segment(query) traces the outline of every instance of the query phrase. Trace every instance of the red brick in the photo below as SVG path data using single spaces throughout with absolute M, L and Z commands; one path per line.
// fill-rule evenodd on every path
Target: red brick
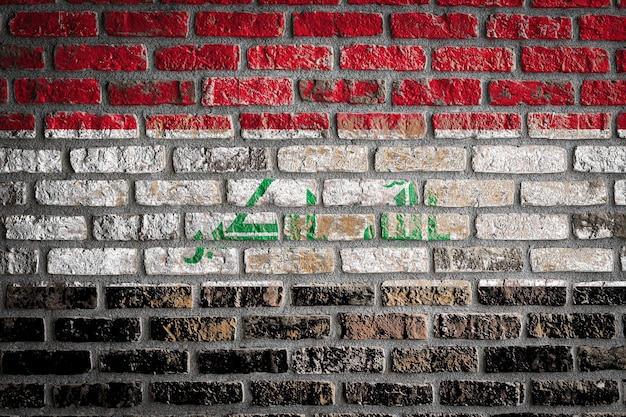
M 617 119 L 617 127 L 618 131 L 622 131 L 622 130 L 626 131 L 626 113 L 619 113 Z M 621 135 L 618 137 L 622 138 L 625 137 Z
M 111 105 L 158 105 L 165 104 L 188 105 L 196 103 L 194 81 L 127 81 L 125 82 L 111 82 L 108 86 L 108 94 Z
M 237 70 L 239 65 L 239 47 L 236 45 L 212 44 L 197 46 L 190 45 L 183 45 L 166 48 L 157 49 L 155 60 L 157 69 L 161 70 L 174 71 L 211 70 Z
M 71 113 L 63 112 L 59 112 L 45 116 L 45 130 L 120 130 L 137 129 L 137 120 L 134 115 L 124 114 L 91 114 L 80 112 Z
M 344 69 L 365 70 L 382 70 L 411 71 L 424 70 L 426 59 L 423 48 L 418 46 L 397 46 L 365 45 L 364 44 L 341 47 L 340 67 Z
M 13 35 L 23 37 L 92 37 L 98 35 L 98 31 L 96 18 L 96 14 L 92 12 L 17 12 L 13 18 L 9 21 L 9 30 Z
M 475 105 L 479 104 L 481 96 L 481 88 L 480 81 L 475 79 L 417 79 L 413 80 L 404 80 L 395 82 L 392 101 L 394 105 L 418 105 L 435 106 L 458 105 Z
M 513 50 L 506 48 L 487 48 L 465 47 L 443 47 L 434 49 L 432 57 L 432 66 L 434 70 L 441 71 L 462 71 L 485 72 L 509 72 L 513 71 L 515 67 Z
M 522 68 L 524 72 L 551 72 L 574 73 L 604 73 L 609 71 L 610 67 L 608 54 L 605 49 L 599 48 L 580 48 L 558 47 L 553 48 L 536 46 L 538 47 L 522 47 Z
M 306 12 L 293 14 L 293 32 L 294 36 L 316 37 L 345 37 L 376 36 L 382 34 L 383 28 L 382 14 L 364 13 L 359 13 L 355 12 L 349 13 L 321 12 Z
M 201 36 L 215 36 L 251 38 L 256 37 L 266 38 L 271 37 L 279 37 L 283 35 L 285 27 L 285 22 L 283 13 L 265 13 L 199 12 L 196 18 L 196 33 Z
M 15 79 L 14 84 L 15 98 L 18 103 L 23 104 L 53 103 L 62 104 L 99 104 L 101 100 L 100 87 L 98 81 L 94 79 L 48 79 L 44 78 L 34 79 L 27 79 Z
M 626 49 L 621 49 L 616 52 L 617 73 L 618 72 L 626 72 Z
M 264 5 L 273 4 L 296 5 L 338 5 L 340 0 L 259 0 L 259 4 Z
M 522 122 L 520 115 L 515 113 L 456 113 L 440 114 L 433 114 L 432 119 L 433 127 L 437 137 L 437 131 L 494 131 L 497 138 L 497 131 L 521 132 Z
M 253 0 L 160 0 L 164 3 L 187 4 L 218 4 L 222 5 L 235 4 L 249 4 L 253 2 Z
M 416 38 L 439 39 L 461 39 L 474 38 L 478 37 L 478 20 L 475 15 L 467 14 L 454 14 L 436 15 L 424 13 L 411 12 L 413 13 L 393 14 L 391 18 L 391 24 L 392 36 L 395 38 Z
M 581 94 L 581 105 L 626 105 L 626 80 L 585 80 L 583 82 Z
M 54 59 L 57 70 L 70 70 L 75 71 L 79 70 L 122 71 L 134 71 L 145 70 L 147 66 L 146 49 L 144 45 L 61 45 L 56 47 Z
M 5 79 L 0 79 L 0 103 L 6 103 L 8 100 L 8 87 L 7 80 Z
M 572 82 L 556 82 L 524 81 L 497 80 L 490 83 L 489 88 L 490 103 L 493 105 L 504 106 L 512 106 L 521 104 L 536 105 L 569 105 L 574 104 L 574 88 Z
M 187 36 L 189 25 L 189 13 L 185 12 L 106 12 L 104 15 L 104 27 L 107 34 L 111 36 L 132 37 L 152 37 L 183 38 Z
M 580 40 L 586 40 L 625 41 L 626 39 L 626 16 L 598 15 L 586 15 L 579 18 L 580 34 Z
M 298 129 L 309 130 L 329 129 L 329 119 L 328 114 L 324 113 L 243 113 L 240 117 L 240 124 L 242 129 L 247 129 L 294 130 Z
M 265 105 L 282 105 L 291 104 L 293 100 L 293 85 L 290 79 L 282 78 L 274 79 L 272 78 L 257 77 L 253 78 L 208 78 L 204 84 L 203 91 L 202 105 L 207 106 L 222 106 Z
M 68 3 L 75 4 L 91 3 L 92 4 L 149 4 L 153 3 L 153 0 L 67 0 Z
M 385 85 L 383 80 L 358 80 L 336 79 L 328 79 L 326 80 L 300 80 L 299 85 L 299 91 L 301 98 L 305 101 L 313 102 L 332 103 L 367 104 L 379 104 L 385 102 Z
M 424 137 L 426 133 L 426 121 L 424 115 L 420 113 L 409 114 L 389 113 L 368 113 L 364 114 L 348 113 L 337 113 L 337 126 L 338 136 L 343 139 L 362 138 L 380 138 L 381 136 L 390 139 L 419 139 Z
M 611 113 L 592 113 L 588 114 L 576 113 L 565 114 L 551 113 L 529 113 L 527 117 L 527 122 L 529 130 L 544 130 L 548 131 L 559 130 L 605 130 L 610 129 L 611 117 Z
M 564 17 L 531 16 L 516 14 L 512 15 L 496 14 L 491 16 L 487 19 L 486 26 L 486 37 L 492 39 L 511 39 L 515 40 L 534 39 L 546 39 L 550 40 L 561 39 L 572 39 L 572 18 Z
M 440 6 L 459 6 L 482 7 L 522 7 L 524 3 L 524 0 L 438 0 L 437 3 Z
M 28 4 L 40 4 L 53 3 L 56 1 L 54 0 L 0 0 L 0 5 L 13 5 L 17 4 L 21 5 Z
M 34 115 L 30 114 L 19 114 L 21 113 L 14 114 L 4 113 L 0 113 L 0 131 L 34 131 L 35 127 L 35 119 Z
M 154 115 L 146 117 L 146 129 L 148 137 L 175 137 L 183 132 L 193 132 L 188 136 L 204 137 L 208 137 L 207 132 L 211 132 L 217 135 L 227 135 L 233 130 L 232 121 L 230 116 L 205 114 L 199 115 L 176 114 L 172 115 Z
M 328 46 L 302 45 L 272 45 L 262 46 L 260 45 L 249 49 L 247 53 L 248 65 L 249 69 L 288 70 L 328 70 L 332 69 L 332 48 Z
M 608 0 L 532 0 L 532 7 L 537 8 L 591 8 L 610 7 L 612 1 Z
M 44 68 L 44 59 L 43 55 L 44 49 L 41 47 L 27 47 L 11 45 L 0 46 L 0 69 L 40 69 Z
M 348 4 L 367 4 L 388 5 L 418 5 L 429 4 L 430 0 L 348 0 Z

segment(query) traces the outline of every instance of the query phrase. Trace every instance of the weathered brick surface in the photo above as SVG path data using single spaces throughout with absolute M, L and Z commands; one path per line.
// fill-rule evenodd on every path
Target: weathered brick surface
M 429 266 L 429 261 L 428 252 L 422 248 L 356 248 L 352 249 L 342 249 L 340 253 L 342 262 L 342 268 L 345 273 L 377 273 L 400 272 L 414 273 L 421 272 L 428 272 Z
M 328 337 L 330 333 L 330 316 L 323 315 L 305 316 L 297 316 L 245 316 L 243 319 L 243 337 L 247 339 L 278 339 L 289 340 L 312 339 L 324 339 Z
M 379 147 L 375 155 L 375 170 L 381 172 L 408 172 L 449 171 L 453 172 L 458 171 L 464 171 L 466 168 L 466 152 L 463 148 L 457 147 L 416 147 L 412 148 L 404 147 Z
M 362 372 L 371 373 L 381 373 L 384 368 L 384 362 L 385 356 L 382 348 L 355 347 L 313 347 L 311 348 L 304 348 L 294 351 L 292 355 L 292 367 L 295 372 L 299 374 L 321 374 L 344 373 Z
M 447 213 L 436 215 L 414 214 L 396 213 L 386 212 L 381 215 L 381 235 L 383 239 L 392 240 L 462 240 L 469 237 L 469 217 L 465 215 Z
M 54 323 L 54 331 L 56 340 L 70 342 L 120 342 L 139 341 L 141 334 L 141 325 L 139 319 L 133 318 L 119 318 L 115 319 L 103 318 L 59 318 Z
M 188 372 L 188 365 L 189 355 L 187 351 L 172 350 L 164 349 L 144 349 L 140 350 L 120 350 L 101 352 L 98 367 L 101 372 L 130 373 L 155 374 L 176 374 Z
M 250 172 L 265 171 L 269 170 L 271 162 L 269 148 L 256 148 L 237 147 L 233 148 L 176 148 L 173 155 L 174 165 L 174 170 L 178 173 L 194 173 L 211 172 L 215 173 L 238 172 Z
M 373 306 L 375 301 L 375 291 L 374 286 L 369 284 L 350 283 L 336 284 L 313 283 L 309 284 L 297 284 L 292 286 L 291 293 L 292 302 L 294 306 L 333 306 L 337 305 L 356 306 Z
M 572 38 L 572 19 L 567 17 L 532 16 L 519 14 L 494 14 L 489 16 L 486 23 L 487 38 L 494 39 L 510 39 L 515 40 L 538 39 L 566 40 Z
M 188 404 L 199 406 L 204 406 L 239 403 L 243 401 L 243 385 L 239 382 L 154 382 L 150 384 L 150 391 L 156 402 L 162 403 L 179 405 Z
M 531 268 L 535 272 L 557 272 L 561 271 L 570 272 L 613 272 L 613 252 L 611 249 L 591 248 L 580 248 L 576 249 L 564 248 L 536 248 L 531 250 L 530 257 Z
M 277 350 L 265 349 L 261 350 L 247 349 L 235 349 L 231 350 L 207 350 L 199 352 L 198 357 L 198 366 L 201 373 L 213 374 L 266 373 L 286 373 L 288 368 L 287 355 L 287 350 Z
M 202 206 L 220 204 L 222 200 L 220 183 L 212 180 L 182 181 L 175 181 L 157 180 L 147 181 L 137 181 L 135 184 L 135 198 L 140 205 L 157 206 L 166 205 L 170 206 L 187 205 L 197 205 Z
M 324 406 L 333 405 L 335 402 L 335 386 L 332 382 L 300 381 L 262 382 L 252 382 L 250 387 L 252 394 L 252 404 L 259 406 L 274 406 L 297 405 Z
M 35 183 L 35 198 L 39 204 L 46 205 L 73 206 L 97 206 L 114 207 L 126 205 L 129 199 L 129 185 L 127 181 L 123 180 L 43 180 Z
M 618 386 L 616 381 L 608 380 L 581 380 L 577 381 L 555 380 L 531 380 L 531 392 L 533 403 L 541 405 L 566 406 L 585 406 L 616 403 L 619 398 Z
M 569 219 L 567 215 L 551 215 L 516 213 L 508 214 L 486 214 L 478 215 L 476 219 L 475 224 L 477 231 L 476 236 L 480 239 L 503 240 L 559 240 L 566 239 L 569 235 Z
M 182 248 L 160 247 L 147 248 L 144 252 L 144 264 L 147 275 L 176 275 L 235 274 L 239 273 L 238 252 L 236 248 L 203 247 L 186 247 Z
M 0 275 L 10 275 L 33 274 L 38 272 L 39 260 L 38 261 L 39 251 L 35 249 L 21 248 L 0 248 Z
M 620 305 L 626 303 L 626 283 L 623 281 L 592 281 L 578 283 L 573 285 L 572 292 L 574 304 L 587 305 Z
M 70 283 L 43 283 L 39 284 L 14 284 L 6 286 L 6 307 L 10 309 L 45 309 L 49 310 L 84 309 L 95 309 L 97 305 L 97 288 L 92 285 L 74 285 Z
M 246 249 L 244 253 L 244 260 L 246 273 L 257 274 L 315 274 L 332 272 L 335 267 L 335 259 L 333 251 L 328 248 L 318 248 L 303 247 L 299 248 L 254 248 Z
M 567 154 L 564 148 L 549 146 L 477 146 L 473 148 L 472 163 L 474 171 L 478 172 L 493 173 L 525 174 L 544 173 L 557 173 L 566 171 L 566 158 Z
M 573 370 L 574 364 L 573 356 L 569 347 L 565 346 L 547 346 L 542 346 L 489 347 L 485 348 L 486 372 L 492 373 L 507 372 L 568 372 Z
M 446 405 L 465 406 L 486 406 L 490 407 L 499 406 L 520 406 L 524 401 L 524 391 L 522 383 L 518 382 L 467 381 L 444 381 L 440 383 L 439 391 L 441 396 L 441 403 Z
M 367 171 L 369 165 L 367 148 L 359 146 L 289 146 L 278 149 L 278 166 L 281 171 L 310 173 L 321 172 L 363 172 Z
M 383 306 L 406 306 L 415 305 L 438 306 L 467 305 L 471 303 L 471 286 L 469 281 L 447 280 L 399 280 L 395 281 L 386 281 L 382 283 L 380 289 Z
M 138 252 L 136 249 L 116 248 L 92 249 L 72 248 L 52 248 L 48 254 L 48 259 L 47 270 L 50 274 L 73 275 L 116 275 L 135 274 L 138 270 Z
M 52 399 L 55 407 L 90 407 L 123 408 L 136 406 L 142 403 L 142 384 L 138 382 L 112 382 L 108 383 L 94 383 L 53 385 L 52 390 Z
M 434 249 L 434 263 L 436 272 L 510 272 L 521 271 L 523 267 L 522 249 L 518 247 L 469 247 L 465 248 L 447 247 L 439 247 Z
M 585 213 L 576 213 L 572 215 L 572 227 L 574 236 L 578 239 L 591 239 L 614 238 L 621 238 L 626 237 L 626 213 L 600 212 L 587 212 Z
M 352 215 L 310 214 L 302 215 L 295 214 L 291 215 L 286 215 L 284 219 L 284 234 L 286 240 L 310 240 L 335 241 L 358 240 L 371 240 L 375 235 L 374 216 L 366 214 L 364 215 Z
M 599 313 L 574 313 L 570 314 L 556 313 L 532 313 L 528 315 L 527 330 L 530 337 L 537 338 L 576 338 L 591 339 L 596 338 L 609 339 L 615 336 L 617 323 L 613 314 Z
M 361 405 L 388 406 L 414 406 L 431 404 L 433 400 L 433 390 L 430 384 L 381 383 L 350 382 L 344 384 L 344 396 L 347 403 Z
M 152 317 L 150 320 L 150 339 L 169 342 L 206 342 L 227 341 L 234 340 L 235 334 L 236 319 L 233 317 Z
M 67 351 L 24 350 L 26 351 L 4 351 L 2 357 L 2 370 L 4 374 L 32 375 L 37 374 L 51 374 L 62 375 L 83 374 L 89 372 L 92 366 L 92 362 L 90 352 L 82 350 Z
M 192 308 L 192 290 L 190 286 L 184 285 L 170 285 L 162 284 L 157 286 L 153 285 L 143 285 L 124 284 L 120 285 L 110 285 L 105 288 L 105 295 L 107 308 Z
M 200 303 L 202 307 L 214 308 L 229 307 L 247 308 L 254 307 L 280 307 L 283 301 L 284 293 L 283 283 L 279 281 L 254 281 L 250 282 L 244 281 L 242 282 L 208 282 L 203 285 L 202 290 Z
M 32 341 L 43 342 L 45 338 L 44 329 L 44 323 L 43 319 L 34 317 L 2 317 L 0 320 L 0 342 L 13 342 Z
M 500 305 L 515 306 L 536 305 L 559 306 L 565 305 L 567 293 L 567 282 L 563 280 L 521 279 L 485 279 L 478 282 L 478 299 L 481 304 L 490 305 Z
M 342 334 L 342 338 L 352 340 L 381 339 L 405 339 L 414 340 L 427 338 L 427 327 L 426 316 L 421 314 L 398 314 L 390 313 L 388 314 L 340 314 L 338 318 L 341 324 Z
M 608 199 L 606 185 L 604 181 L 573 181 L 569 182 L 563 181 L 525 181 L 521 183 L 521 201 L 522 205 L 535 206 L 575 206 L 598 205 L 606 203 Z
M 478 353 L 476 348 L 468 347 L 434 347 L 430 348 L 414 348 L 394 349 L 391 354 L 392 365 L 392 371 L 400 373 L 423 373 L 446 372 L 477 372 L 478 368 Z
M 490 340 L 501 340 L 518 338 L 521 333 L 521 317 L 517 314 L 484 314 L 476 313 L 464 314 L 446 313 L 444 314 L 438 314 L 435 318 L 435 335 L 440 338 L 451 339 Z
M 513 204 L 515 188 L 515 183 L 511 181 L 487 180 L 483 181 L 477 180 L 439 180 L 433 179 L 426 182 L 424 191 L 426 204 L 430 206 L 453 207 L 490 207 L 509 206 Z

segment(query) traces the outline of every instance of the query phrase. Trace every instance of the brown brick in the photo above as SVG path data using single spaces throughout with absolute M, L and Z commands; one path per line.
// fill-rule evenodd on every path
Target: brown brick
M 141 285 L 124 284 L 120 285 L 113 285 L 105 287 L 105 292 L 107 308 L 113 309 L 116 308 L 192 308 L 192 291 L 191 286 L 182 284 L 172 285 L 167 284 L 153 285 Z
M 265 382 L 257 381 L 252 381 L 250 387 L 252 398 L 252 404 L 259 406 L 303 405 L 321 406 L 328 405 L 333 405 L 335 402 L 335 387 L 333 383 L 328 382 L 306 381 L 269 381 Z
M 440 402 L 442 405 L 463 406 L 486 406 L 490 407 L 499 406 L 519 406 L 523 404 L 524 400 L 524 383 L 516 382 L 471 381 L 442 381 L 440 384 Z
M 276 281 L 235 282 L 231 281 L 229 282 L 215 282 L 205 283 L 202 288 L 201 298 L 200 303 L 202 307 L 212 308 L 233 307 L 239 308 L 260 307 L 278 307 L 282 305 L 283 299 L 283 286 L 282 282 Z
M 611 380 L 579 380 L 575 381 L 565 380 L 533 380 L 531 383 L 531 392 L 533 404 L 551 406 L 584 406 L 612 404 L 618 401 L 619 397 L 619 393 L 618 382 Z
M 244 251 L 244 262 L 246 266 L 246 273 L 251 274 L 315 274 L 332 272 L 335 266 L 334 261 L 334 251 L 330 248 L 314 248 L 308 247 L 292 248 L 275 247 L 271 248 L 249 248 Z
M 46 309 L 53 310 L 76 309 L 95 309 L 97 305 L 97 290 L 95 286 L 90 285 L 80 286 L 69 283 L 44 283 L 40 284 L 12 284 L 7 286 L 6 293 L 6 307 L 20 309 Z
M 433 249 L 434 256 L 435 272 L 518 272 L 522 270 L 523 266 L 523 253 L 521 248 L 517 247 L 437 247 Z
M 522 306 L 532 305 L 560 306 L 565 305 L 567 290 L 567 281 L 563 280 L 521 279 L 488 279 L 484 280 L 480 280 L 478 286 L 478 299 L 481 304 L 490 305 Z
M 439 306 L 468 305 L 471 301 L 471 285 L 469 281 L 449 280 L 400 280 L 396 281 L 386 281 L 381 284 L 381 295 L 383 306 L 407 306 L 418 305 Z
M 163 317 L 153 317 L 150 319 L 151 339 L 156 340 L 172 342 L 205 341 L 227 341 L 234 340 L 235 335 L 236 321 L 235 317 L 183 317 L 179 318 Z
M 491 340 L 501 340 L 519 338 L 521 331 L 521 316 L 518 314 L 495 314 L 469 313 L 465 314 L 448 313 L 444 314 L 437 314 L 434 319 L 435 327 L 435 336 L 439 338 L 452 339 Z
M 322 315 L 300 316 L 301 315 L 283 316 L 255 316 L 243 316 L 243 337 L 247 339 L 276 339 L 289 340 L 312 339 L 323 339 L 328 337 L 330 333 L 330 316 Z
M 375 301 L 375 289 L 373 285 L 362 283 L 340 283 L 336 284 L 326 283 L 316 283 L 312 284 L 295 284 L 292 288 L 291 295 L 293 306 L 332 306 L 339 305 L 362 306 L 373 306 Z
M 390 313 L 388 314 L 339 314 L 338 318 L 340 322 L 342 330 L 342 338 L 353 340 L 380 339 L 427 339 L 427 319 L 425 315 L 421 314 L 399 314 Z
M 530 337 L 539 338 L 597 338 L 606 339 L 613 338 L 616 333 L 616 320 L 614 314 L 589 313 L 555 314 L 543 313 L 531 313 L 528 315 L 527 330 Z
M 391 357 L 391 368 L 393 372 L 404 373 L 423 373 L 446 372 L 478 372 L 478 352 L 476 348 L 463 346 L 447 347 L 443 346 L 441 347 L 411 348 L 397 348 L 392 350 Z
M 430 404 L 433 402 L 433 392 L 431 384 L 379 383 L 370 383 L 348 382 L 344 384 L 344 396 L 348 404 L 369 405 L 394 406 L 412 406 Z

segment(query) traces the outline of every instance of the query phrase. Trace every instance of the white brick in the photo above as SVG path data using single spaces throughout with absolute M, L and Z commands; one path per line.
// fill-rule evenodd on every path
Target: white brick
M 604 181 L 539 181 L 535 182 L 521 182 L 521 199 L 522 205 L 535 206 L 579 206 L 603 204 L 607 202 L 608 196 Z
M 427 181 L 425 186 L 424 195 L 425 204 L 430 206 L 451 207 L 483 207 L 506 206 L 513 205 L 515 188 L 515 182 L 511 180 L 443 180 L 433 179 Z
M 9 216 L 5 218 L 6 235 L 6 239 L 34 240 L 82 240 L 87 238 L 87 227 L 85 218 L 81 216 L 73 217 L 51 216 L 35 216 L 24 215 L 20 216 Z
M 39 252 L 37 249 L 25 248 L 0 248 L 0 275 L 34 274 L 38 272 L 39 258 Z
M 626 205 L 626 180 L 619 180 L 615 182 L 614 190 L 615 200 L 615 204 L 618 205 Z
M 612 249 L 595 248 L 538 248 L 530 250 L 530 259 L 533 272 L 612 272 L 614 260 Z
M 369 163 L 368 160 L 368 148 L 359 146 L 289 146 L 278 149 L 278 166 L 281 171 L 292 172 L 367 172 Z
M 368 214 L 291 214 L 284 217 L 284 234 L 286 240 L 310 240 L 333 241 L 360 240 L 369 240 L 375 238 L 375 220 L 374 215 Z
M 311 274 L 328 273 L 334 271 L 334 253 L 332 248 L 318 248 L 304 247 L 296 248 L 275 247 L 271 248 L 249 248 L 244 251 L 244 258 L 246 273 L 251 274 Z
M 280 179 L 266 178 L 262 180 L 256 179 L 228 180 L 227 185 L 227 200 L 229 204 L 240 206 L 253 206 L 274 205 L 282 207 L 301 207 L 313 205 L 317 205 L 318 188 L 316 179 Z
M 38 203 L 44 205 L 79 206 L 101 206 L 112 207 L 124 205 L 128 203 L 128 194 L 129 190 L 128 183 L 123 180 L 103 181 L 105 180 L 60 180 L 58 181 L 40 181 L 35 184 L 35 197 Z
M 138 250 L 127 248 L 99 248 L 95 249 L 73 248 L 54 248 L 49 251 L 48 256 L 47 270 L 50 274 L 73 275 L 113 275 L 138 274 Z
M 235 274 L 239 273 L 238 250 L 235 248 L 216 248 L 197 246 L 198 247 L 176 248 L 163 248 L 161 247 L 149 248 L 144 251 L 144 258 L 146 273 L 149 275 L 193 275 L 216 274 Z
M 95 216 L 93 223 L 93 235 L 96 240 L 108 240 L 129 241 L 138 240 L 142 241 L 168 239 L 177 239 L 179 235 L 178 231 L 179 215 L 175 213 L 164 213 L 162 214 L 120 215 L 113 215 Z
M 278 240 L 279 236 L 278 219 L 275 213 L 271 212 L 259 213 L 187 213 L 185 219 L 185 232 L 187 239 L 203 240 Z
M 0 148 L 0 173 L 17 173 L 21 172 L 36 173 L 55 173 L 62 172 L 61 151 L 55 150 L 34 150 L 7 148 Z
M 474 171 L 478 172 L 495 173 L 513 173 L 520 174 L 543 173 L 552 173 L 565 172 L 567 169 L 567 153 L 564 148 L 552 146 L 475 146 L 473 148 L 472 163 Z
M 196 172 L 255 172 L 267 171 L 271 169 L 271 154 L 269 148 L 225 147 L 219 147 L 217 148 L 175 148 L 173 156 L 173 163 L 175 172 L 179 173 Z
M 464 148 L 458 147 L 379 147 L 375 156 L 375 170 L 379 172 L 416 172 L 431 171 L 435 172 L 440 171 L 464 171 L 466 168 L 466 152 Z
M 569 236 L 569 216 L 565 214 L 541 214 L 512 213 L 508 214 L 479 214 L 476 219 L 476 237 L 480 239 L 509 240 L 554 240 L 567 239 Z
M 150 206 L 157 206 L 166 205 L 170 206 L 189 205 L 198 205 L 203 206 L 221 204 L 221 197 L 220 182 L 209 180 L 185 181 L 172 181 L 156 180 L 154 181 L 136 181 L 135 186 L 135 196 L 138 204 Z
M 348 179 L 335 179 L 324 181 L 324 190 L 322 196 L 323 203 L 327 206 L 381 206 L 385 205 L 400 206 L 412 206 L 418 204 L 418 193 L 417 183 L 413 181 L 393 180 L 370 180 Z
M 607 147 L 595 146 L 579 146 L 575 148 L 574 159 L 574 170 L 583 172 L 626 173 L 626 146 L 611 146 Z
M 108 173 L 152 173 L 162 171 L 166 165 L 166 155 L 164 146 L 129 146 L 127 147 L 85 148 L 79 149 L 75 149 L 70 152 L 70 162 L 75 172 Z
M 460 240 L 468 238 L 470 233 L 470 227 L 469 216 L 453 213 L 428 214 L 416 213 L 383 213 L 381 217 L 381 234 L 383 239 L 408 241 L 417 240 L 431 241 L 434 240 Z
M 417 273 L 425 273 L 429 271 L 429 253 L 427 248 L 346 248 L 341 250 L 342 268 L 343 272 L 350 273 L 392 273 L 396 272 Z

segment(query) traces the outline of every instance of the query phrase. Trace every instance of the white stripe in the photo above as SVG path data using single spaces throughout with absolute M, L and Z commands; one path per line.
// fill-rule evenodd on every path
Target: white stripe
M 419 139 L 425 137 L 425 132 L 418 135 L 407 134 L 406 130 L 394 129 L 389 129 L 385 130 L 381 129 L 360 129 L 348 130 L 338 129 L 338 137 L 341 139 L 353 139 L 376 140 L 414 139 Z
M 35 138 L 36 135 L 35 130 L 0 130 L 0 138 L 4 139 L 17 138 L 23 138 L 30 139 Z
M 611 133 L 610 129 L 543 129 L 529 128 L 529 136 L 533 138 L 562 139 L 573 139 L 571 140 L 580 139 L 608 139 L 611 137 Z
M 619 129 L 617 131 L 619 139 L 620 138 L 626 138 L 626 129 Z
M 241 136 L 245 139 L 321 139 L 327 137 L 327 130 L 325 129 L 316 130 L 292 129 L 242 129 Z
M 485 279 L 479 280 L 479 287 L 498 287 L 500 286 L 511 287 L 567 287 L 567 280 L 543 279 L 521 279 Z
M 574 287 L 626 287 L 626 281 L 595 281 L 591 282 L 583 282 L 574 284 Z
M 472 138 L 481 139 L 504 138 L 517 138 L 521 137 L 521 130 L 510 130 L 506 129 L 500 130 L 470 129 L 435 129 L 435 138 L 442 138 L 463 139 Z
M 45 137 L 49 138 L 70 139 L 122 139 L 135 138 L 139 137 L 138 129 L 45 129 Z
M 200 139 L 205 138 L 224 139 L 234 138 L 234 133 L 233 129 L 179 129 L 175 130 L 171 129 L 146 129 L 146 136 L 153 138 L 176 139 Z

